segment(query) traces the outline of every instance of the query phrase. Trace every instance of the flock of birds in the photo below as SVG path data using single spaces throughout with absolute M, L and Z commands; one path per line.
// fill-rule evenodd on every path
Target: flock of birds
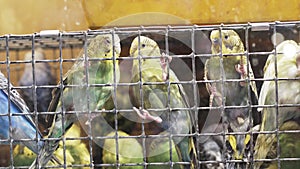
M 103 168 L 144 168 L 144 164 L 149 168 L 205 168 L 209 169 L 238 168 L 266 168 L 270 169 L 279 168 L 296 168 L 300 163 L 300 139 L 300 119 L 300 47 L 296 42 L 289 40 L 284 41 L 277 45 L 273 53 L 269 55 L 264 68 L 264 82 L 259 94 L 257 90 L 254 75 L 246 52 L 239 36 L 234 30 L 213 30 L 210 35 L 212 56 L 206 61 L 204 79 L 210 96 L 209 101 L 212 113 L 217 113 L 216 122 L 206 127 L 199 135 L 195 134 L 195 113 L 183 86 L 178 79 L 175 71 L 168 66 L 173 59 L 162 52 L 155 41 L 145 36 L 138 36 L 132 42 L 130 49 L 130 55 L 133 59 L 132 72 L 132 85 L 129 86 L 131 102 L 134 106 L 133 110 L 138 118 L 145 122 L 152 122 L 161 128 L 160 138 L 154 139 L 148 144 L 145 151 L 137 136 L 132 136 L 121 130 L 113 131 L 105 136 L 112 138 L 104 140 L 102 156 Z M 120 40 L 117 34 L 97 35 L 90 41 L 86 50 L 63 77 L 57 88 L 38 88 L 34 90 L 27 88 L 21 89 L 21 96 L 8 81 L 1 72 L 0 77 L 1 92 L 0 96 L 1 124 L 0 132 L 1 144 L 9 144 L 12 140 L 18 144 L 14 151 L 14 164 L 37 168 L 50 165 L 77 164 L 86 164 L 78 168 L 93 167 L 89 151 L 81 140 L 76 140 L 71 144 L 61 143 L 62 138 L 71 133 L 75 138 L 80 136 L 78 129 L 72 130 L 80 117 L 91 121 L 98 116 L 93 116 L 87 109 L 95 112 L 114 107 L 114 97 L 115 84 L 120 81 L 119 57 L 121 50 Z M 34 66 L 39 75 L 33 76 L 32 64 L 26 64 L 24 74 L 20 81 L 20 86 L 31 86 L 34 78 L 35 86 L 44 85 L 54 85 L 55 79 L 49 71 L 50 67 L 45 63 L 39 63 Z M 44 128 L 49 128 L 48 135 L 44 137 L 35 124 L 30 112 L 35 110 L 42 112 L 54 112 L 53 122 Z M 43 51 L 35 50 L 35 59 L 44 60 Z M 38 115 L 38 121 L 48 121 L 47 115 Z M 30 160 L 20 155 L 25 152 L 30 152 Z M 31 60 L 32 54 L 28 53 L 26 59 Z M 279 159 L 292 158 L 280 162 Z M 96 60 L 105 58 L 107 60 Z M 202 135 L 203 133 L 212 135 Z

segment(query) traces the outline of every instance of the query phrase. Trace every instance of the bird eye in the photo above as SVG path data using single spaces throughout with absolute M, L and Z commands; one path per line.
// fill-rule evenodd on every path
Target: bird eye
M 141 45 L 143 49 L 146 45 L 144 44 L 143 44 Z
M 227 40 L 229 37 L 230 36 L 226 35 L 223 37 Z
M 107 44 L 108 43 L 111 43 L 110 39 L 106 39 Z

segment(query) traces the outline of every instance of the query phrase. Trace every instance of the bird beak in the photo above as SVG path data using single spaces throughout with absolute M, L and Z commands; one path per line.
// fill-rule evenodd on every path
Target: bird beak
M 219 46 L 220 42 L 219 38 L 214 38 L 212 41 L 212 43 L 216 45 L 217 43 Z
M 215 51 L 219 53 L 221 52 L 221 44 L 222 46 L 221 41 L 219 38 L 213 38 L 212 41 L 212 49 L 213 47 Z

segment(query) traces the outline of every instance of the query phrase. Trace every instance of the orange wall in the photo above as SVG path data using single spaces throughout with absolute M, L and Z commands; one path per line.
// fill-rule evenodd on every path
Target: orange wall
M 121 25 L 126 26 L 144 24 L 142 25 L 157 24 L 180 24 L 189 23 L 198 24 L 231 23 L 261 22 L 264 21 L 279 21 L 300 20 L 300 0 L 294 0 L 285 1 L 281 0 L 263 0 L 259 1 L 251 0 L 162 0 L 0 0 L 0 35 L 5 34 L 21 34 L 37 32 L 44 30 L 55 29 L 68 31 L 85 30 L 89 28 L 97 28 L 106 25 L 119 26 Z M 157 12 L 156 15 L 149 13 L 145 14 L 144 12 Z

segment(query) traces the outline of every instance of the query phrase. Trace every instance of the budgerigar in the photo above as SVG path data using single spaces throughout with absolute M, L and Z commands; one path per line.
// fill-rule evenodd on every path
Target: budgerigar
M 260 94 L 259 101 L 260 106 L 266 105 L 270 106 L 279 104 L 278 109 L 276 106 L 263 108 L 259 108 L 263 115 L 260 131 L 276 131 L 277 127 L 277 120 L 279 130 L 292 130 L 292 128 L 299 130 L 300 118 L 300 79 L 299 81 L 300 73 L 300 46 L 296 42 L 289 40 L 281 42 L 276 48 L 275 53 L 268 56 L 264 69 L 264 79 L 268 80 L 263 83 Z M 256 141 L 255 148 L 254 159 L 265 159 L 270 151 L 276 151 L 276 145 L 274 150 L 272 150 L 273 141 L 277 141 L 276 133 L 273 134 L 259 134 Z M 293 139 L 294 143 L 289 143 L 289 149 L 293 149 L 294 155 L 299 154 L 300 150 L 296 145 L 299 145 L 299 139 Z M 281 144 L 281 147 L 287 147 L 283 141 L 284 134 L 279 134 L 279 140 Z M 299 163 L 293 167 L 287 167 L 282 164 L 289 164 L 289 160 L 285 162 L 281 162 L 281 168 L 295 168 L 295 166 L 299 166 Z M 284 123 L 291 122 L 292 121 L 298 123 L 298 128 L 293 127 Z M 257 161 L 254 168 L 259 169 L 262 163 Z M 283 157 L 286 150 L 281 149 L 280 157 Z M 287 104 L 298 104 L 298 106 L 282 106 Z M 285 139 L 289 139 L 287 135 Z M 278 157 L 275 154 L 274 158 Z M 276 116 L 278 112 L 278 119 Z M 289 157 L 296 157 L 292 155 Z M 279 80 L 273 80 L 277 78 Z
M 1 144 L 9 144 L 12 138 L 13 143 L 19 143 L 27 147 L 35 153 L 38 153 L 41 148 L 44 144 L 44 142 L 40 140 L 42 137 L 41 133 L 38 130 L 30 115 L 29 109 L 28 108 L 23 100 L 20 96 L 16 89 L 13 88 L 12 84 L 10 84 L 3 74 L 0 71 L 0 109 L 1 113 L 0 120 L 0 134 Z M 23 141 L 19 140 L 23 139 Z
M 249 108 L 249 104 L 256 105 L 258 97 L 255 81 L 249 81 L 254 79 L 254 75 L 250 63 L 247 58 L 243 44 L 238 34 L 233 30 L 213 30 L 210 35 L 212 45 L 211 49 L 214 56 L 210 57 L 206 62 L 205 67 L 205 77 L 207 88 L 210 94 L 210 106 L 219 107 L 224 103 L 225 106 L 240 106 L 242 107 L 234 108 L 226 107 L 224 112 L 223 121 L 228 124 L 228 131 L 239 132 L 245 132 L 250 130 L 253 121 L 254 125 L 259 123 L 260 117 L 254 108 L 253 109 Z M 249 142 L 249 135 L 241 134 L 243 135 L 236 135 L 229 140 L 232 147 L 235 151 L 233 155 L 233 159 L 240 159 L 247 158 L 249 154 L 245 152 L 246 150 L 246 146 Z M 214 81 L 216 82 L 210 82 L 210 80 Z
M 118 164 L 125 164 L 135 163 L 133 164 L 139 163 L 143 163 L 143 151 L 142 147 L 136 138 L 118 138 L 118 144 L 116 144 L 116 132 L 112 132 L 107 135 L 107 136 L 113 138 L 106 138 L 104 142 L 102 159 L 104 164 L 113 164 L 117 165 L 116 155 L 117 151 L 117 146 L 118 148 Z M 130 166 L 122 166 L 119 168 L 124 169 L 142 169 L 145 167 L 141 165 L 140 166 L 134 165 Z M 130 136 L 126 133 L 122 131 L 118 131 L 118 137 L 127 137 Z M 107 169 L 112 169 L 117 167 L 114 166 L 110 166 L 112 167 L 103 167 Z
M 134 57 L 132 71 L 132 83 L 138 83 L 142 85 L 136 85 L 130 86 L 130 98 L 134 106 L 143 108 L 140 111 L 134 108 L 139 115 L 146 120 L 154 120 L 165 130 L 174 135 L 179 134 L 190 134 L 192 131 L 193 123 L 191 110 L 181 110 L 189 108 L 188 100 L 182 85 L 178 84 L 170 84 L 169 86 L 167 81 L 178 83 L 179 81 L 174 72 L 170 68 L 167 75 L 166 58 L 160 53 L 160 49 L 157 43 L 153 40 L 144 36 L 139 36 L 134 39 L 130 48 L 130 55 Z M 183 137 L 173 136 L 172 138 L 177 147 L 178 153 L 181 157 L 182 161 L 191 163 L 193 158 L 195 158 L 194 147 L 191 137 Z M 152 110 L 150 109 L 162 109 L 162 111 Z M 140 94 L 141 88 L 143 97 L 141 98 Z M 158 57 L 156 58 L 145 58 L 147 57 Z M 167 108 L 173 109 L 170 112 Z M 169 100 L 167 99 L 169 94 Z M 141 103 L 143 99 L 143 104 Z M 155 84 L 148 84 L 153 83 Z
M 32 88 L 20 89 L 20 93 L 22 97 L 28 106 L 29 110 L 34 113 L 34 102 L 36 102 L 36 112 L 47 112 L 52 96 L 51 93 L 53 88 L 42 88 L 39 86 L 47 86 L 56 84 L 56 77 L 52 74 L 50 65 L 46 62 L 40 63 L 35 61 L 34 66 L 34 73 L 33 71 L 33 67 L 32 63 L 26 63 L 24 71 L 20 80 L 19 81 L 19 85 L 29 87 L 35 84 L 37 87 L 37 89 Z M 44 60 L 45 58 L 43 50 L 39 48 L 34 51 L 34 60 Z M 42 124 L 45 129 L 49 127 L 46 119 L 47 115 L 38 114 L 39 125 Z M 26 52 L 24 60 L 28 61 L 32 61 L 32 52 Z M 36 96 L 33 96 L 35 92 Z
M 114 88 L 113 84 L 118 82 L 119 76 L 119 67 L 117 58 L 119 55 L 121 50 L 119 37 L 115 34 L 105 34 L 94 37 L 87 46 L 86 53 L 88 55 L 81 54 L 78 61 L 73 66 L 64 76 L 62 84 L 62 88 L 57 89 L 53 91 L 53 98 L 50 104 L 49 109 L 50 112 L 57 112 L 56 116 L 48 135 L 48 138 L 56 138 L 60 139 L 64 134 L 66 130 L 68 130 L 77 119 L 77 115 L 81 113 L 86 113 L 90 110 L 91 111 L 101 110 L 106 101 L 111 97 Z M 51 157 L 53 152 L 57 149 L 59 140 L 48 140 L 39 154 L 37 165 L 41 166 L 45 166 Z M 31 167 L 36 167 L 35 162 Z M 89 116 L 86 114 L 81 117 Z M 77 114 L 73 112 L 71 112 L 76 110 Z M 72 85 L 74 86 L 67 86 Z

